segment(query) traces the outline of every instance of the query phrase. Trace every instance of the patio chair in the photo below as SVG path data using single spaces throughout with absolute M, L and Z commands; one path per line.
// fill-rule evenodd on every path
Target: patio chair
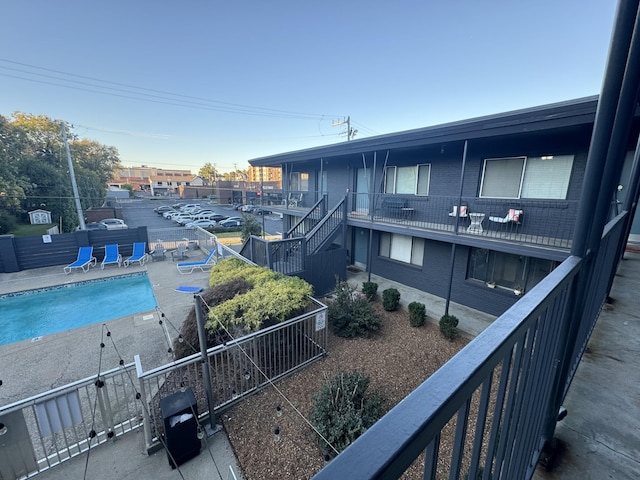
M 459 216 L 458 213 L 458 206 L 454 205 L 451 212 L 448 213 L 449 216 L 454 217 L 458 216 L 462 218 L 466 218 L 468 215 L 468 206 L 464 205 L 460 206 Z
M 523 211 L 515 209 L 509 209 L 507 214 L 505 217 L 495 216 L 489 216 L 489 220 L 492 222 L 502 224 L 510 224 L 508 223 L 516 224 L 520 224 L 522 219 Z
M 96 265 L 97 261 L 93 254 L 93 246 L 85 246 L 79 248 L 77 259 L 72 263 L 64 267 L 65 274 L 69 274 L 73 269 L 81 268 L 85 273 L 89 271 L 89 268 Z
M 166 249 L 162 243 L 161 244 L 162 240 L 158 240 L 152 251 L 150 253 L 151 259 L 154 261 L 160 261 L 165 260 L 166 256 Z
M 178 271 L 182 274 L 191 274 L 194 270 L 199 269 L 203 272 L 208 270 L 217 263 L 216 250 L 215 246 L 209 253 L 206 259 L 201 261 L 186 262 L 178 263 L 177 266 Z
M 302 202 L 303 194 L 301 193 L 297 194 L 289 193 L 288 200 L 288 207 L 298 207 L 301 202 Z
M 133 252 L 131 256 L 127 258 L 124 262 L 124 266 L 128 267 L 131 263 L 138 262 L 142 267 L 147 259 L 146 246 L 146 242 L 134 242 L 133 247 Z
M 104 269 L 106 265 L 113 264 L 117 264 L 119 268 L 122 264 L 122 256 L 119 252 L 118 244 L 106 244 L 105 247 L 105 255 L 103 260 L 101 263 L 101 269 Z
M 172 250 L 171 253 L 172 261 L 179 259 L 177 260 L 188 258 L 187 252 L 188 248 L 187 244 L 185 243 L 180 243 L 179 245 L 178 243 L 176 250 Z

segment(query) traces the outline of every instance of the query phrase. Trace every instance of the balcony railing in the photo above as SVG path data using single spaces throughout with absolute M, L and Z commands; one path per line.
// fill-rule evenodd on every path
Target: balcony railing
M 557 419 L 557 398 L 563 399 L 606 297 L 609 283 L 613 277 L 617 264 L 615 257 L 623 236 L 627 211 L 608 224 L 597 256 L 591 282 L 584 296 L 588 300 L 580 314 L 579 328 L 575 328 L 575 311 L 570 307 L 575 285 L 584 263 L 579 257 L 571 256 L 463 349 L 326 466 L 313 478 L 319 480 L 341 478 L 355 479 L 398 478 L 418 459 L 424 478 L 495 478 L 531 478 L 551 429 Z M 576 347 L 567 351 L 568 340 L 574 340 Z M 564 365 L 569 365 L 563 378 Z
M 468 197 L 459 198 L 452 196 L 426 196 L 383 194 L 369 194 L 351 193 L 349 201 L 349 219 L 353 221 L 403 226 L 414 229 L 428 230 L 441 233 L 454 234 L 524 244 L 539 245 L 567 249 L 571 247 L 578 205 L 578 201 L 558 200 L 503 200 Z

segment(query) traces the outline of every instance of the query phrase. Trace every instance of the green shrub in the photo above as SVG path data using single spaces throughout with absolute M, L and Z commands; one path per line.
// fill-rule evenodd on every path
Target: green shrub
M 311 422 L 320 434 L 336 449 L 341 452 L 380 418 L 383 413 L 383 398 L 377 393 L 366 394 L 370 382 L 368 377 L 358 372 L 340 372 L 330 379 L 326 379 L 321 389 L 315 396 L 315 401 L 311 416 Z M 336 454 L 332 449 L 328 448 L 323 439 L 319 437 L 322 449 L 330 453 L 331 457 Z
M 383 290 L 383 308 L 387 311 L 394 311 L 398 308 L 400 299 L 400 292 L 395 288 L 391 288 Z
M 199 339 L 196 318 L 195 307 L 192 307 L 186 319 L 180 329 L 179 336 L 173 341 L 173 350 L 176 359 L 183 358 L 200 351 Z M 202 299 L 204 303 L 210 307 L 215 306 L 233 298 L 237 295 L 248 292 L 252 287 L 250 283 L 243 279 L 234 279 L 219 285 L 202 293 Z M 207 330 L 207 349 L 230 340 L 229 336 L 226 332 L 218 330 Z
M 232 332 L 236 336 L 256 331 L 294 317 L 304 312 L 310 301 L 310 296 L 314 294 L 312 286 L 298 277 L 291 277 L 272 271 L 265 267 L 256 267 L 236 258 L 228 258 L 220 261 L 212 268 L 209 280 L 210 287 L 214 289 L 218 286 L 235 280 L 242 279 L 250 285 L 251 289 L 213 306 L 208 314 L 209 320 L 206 325 L 207 329 L 213 331 L 219 330 Z
M 458 335 L 458 331 L 457 326 L 459 322 L 457 317 L 450 315 L 446 314 L 441 317 L 439 324 L 440 331 L 444 337 L 450 340 L 455 339 Z
M 298 277 L 279 275 L 255 284 L 253 289 L 242 295 L 238 295 L 231 299 L 212 308 L 209 313 L 208 329 L 226 328 L 230 331 L 241 331 L 248 334 L 294 317 L 304 312 L 310 301 L 309 296 L 313 294 L 312 286 Z M 250 267 L 259 270 L 264 270 L 260 267 Z M 243 277 L 250 283 L 250 279 Z
M 379 330 L 381 317 L 364 295 L 358 292 L 346 282 L 338 282 L 333 292 L 335 296 L 334 300 L 330 301 L 328 305 L 328 314 L 333 330 L 337 335 L 349 338 L 359 336 L 367 337 L 372 332 Z
M 368 282 L 363 282 L 362 288 L 362 292 L 365 294 L 366 298 L 370 301 L 374 300 L 377 294 L 378 284 L 374 282 L 366 281 Z
M 422 303 L 413 301 L 408 305 L 410 325 L 414 327 L 418 327 L 422 326 L 425 322 L 426 318 L 426 306 Z

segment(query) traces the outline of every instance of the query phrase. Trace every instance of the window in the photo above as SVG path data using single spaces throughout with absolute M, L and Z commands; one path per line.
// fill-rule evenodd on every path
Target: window
M 290 191 L 309 191 L 309 174 L 304 172 L 290 172 L 290 183 L 289 187 Z
M 422 266 L 424 253 L 424 239 L 399 234 L 385 233 L 381 233 L 379 249 L 379 256 L 419 266 Z
M 512 290 L 529 290 L 538 283 L 556 267 L 557 263 L 553 261 L 493 251 L 485 249 L 472 248 L 468 268 L 468 278 L 492 284 L 496 286 Z
M 428 195 L 429 191 L 430 175 L 430 164 L 418 164 L 420 165 L 403 167 L 390 166 L 385 169 L 385 193 L 403 194 Z
M 567 192 L 574 159 L 573 155 L 546 155 L 538 157 L 517 157 L 490 159 L 485 159 L 480 190 L 480 197 L 501 198 L 565 199 Z

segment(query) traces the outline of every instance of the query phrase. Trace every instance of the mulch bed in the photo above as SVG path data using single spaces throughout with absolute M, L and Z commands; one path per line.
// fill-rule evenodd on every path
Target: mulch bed
M 304 419 L 311 415 L 314 397 L 325 380 L 340 371 L 360 371 L 370 378 L 370 389 L 381 392 L 386 400 L 386 407 L 390 409 L 418 386 L 464 346 L 469 340 L 460 337 L 453 341 L 446 340 L 440 333 L 436 321 L 429 321 L 420 328 L 410 327 L 408 311 L 385 312 L 379 301 L 374 304 L 383 318 L 381 331 L 369 338 L 344 339 L 329 332 L 327 357 L 280 381 L 276 385 L 251 396 L 222 415 L 222 420 L 246 480 L 269 479 L 309 479 L 325 465 L 323 450 L 316 440 L 316 435 Z M 402 478 L 422 478 L 421 466 L 416 464 Z M 451 442 L 447 440 L 449 426 L 443 435 L 441 453 L 445 459 Z M 279 442 L 274 440 L 274 430 L 278 427 L 280 434 Z M 281 407 L 282 415 L 278 415 L 277 405 Z

